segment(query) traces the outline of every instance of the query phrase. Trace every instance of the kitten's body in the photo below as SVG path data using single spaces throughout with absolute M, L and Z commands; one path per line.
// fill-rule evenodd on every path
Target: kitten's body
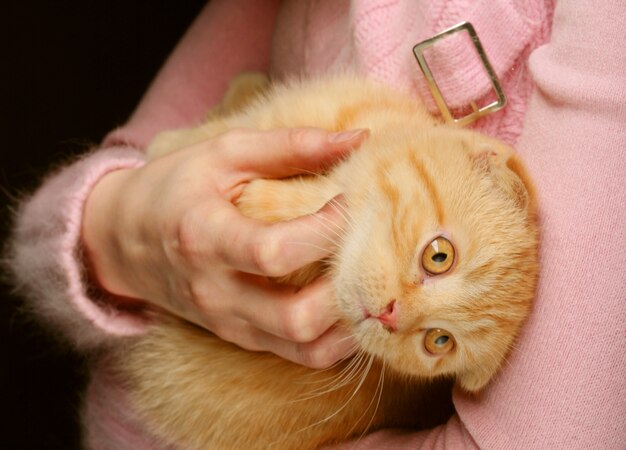
M 243 351 L 187 324 L 168 320 L 118 353 L 116 366 L 127 380 L 133 402 L 155 434 L 170 442 L 177 442 L 193 448 L 311 448 L 385 426 L 423 427 L 439 423 L 450 413 L 449 384 L 442 377 L 455 378 L 461 387 L 472 392 L 481 389 L 499 368 L 530 309 L 537 275 L 537 236 L 534 199 L 526 174 L 513 152 L 498 142 L 475 133 L 439 124 L 414 100 L 381 85 L 350 76 L 341 76 L 276 88 L 242 112 L 219 117 L 196 129 L 163 134 L 151 147 L 152 154 L 165 153 L 236 127 L 267 128 L 314 126 L 332 130 L 370 128 L 371 136 L 355 154 L 323 176 L 273 180 L 258 180 L 247 186 L 237 205 L 250 217 L 272 221 L 283 220 L 314 212 L 337 194 L 345 194 L 349 223 L 337 254 L 328 262 L 312 265 L 288 278 L 298 285 L 327 270 L 332 276 L 342 317 L 367 355 L 318 373 L 270 355 Z M 422 268 L 423 248 L 440 235 L 452 241 L 456 254 L 452 267 L 434 277 Z M 440 327 L 453 335 L 454 348 L 445 354 L 433 355 L 424 348 L 425 334 Z M 398 321 L 391 329 L 372 316 L 392 307 Z M 367 365 L 371 365 L 367 376 L 360 377 Z

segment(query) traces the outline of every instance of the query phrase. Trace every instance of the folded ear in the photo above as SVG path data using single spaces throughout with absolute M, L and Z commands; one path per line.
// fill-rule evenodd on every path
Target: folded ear
M 535 214 L 536 208 L 536 198 L 534 186 L 527 171 L 516 152 L 510 147 L 498 141 L 484 137 L 473 145 L 470 156 L 476 169 L 482 171 L 490 176 L 496 186 L 504 191 L 520 209 L 524 209 L 530 214 Z

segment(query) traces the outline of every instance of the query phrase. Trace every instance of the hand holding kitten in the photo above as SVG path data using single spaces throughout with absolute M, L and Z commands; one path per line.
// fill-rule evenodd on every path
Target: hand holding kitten
M 353 345 L 344 332 L 332 326 L 337 319 L 330 285 L 323 278 L 300 290 L 271 283 L 266 277 L 285 275 L 332 252 L 332 243 L 322 236 L 320 219 L 341 226 L 342 217 L 327 205 L 314 215 L 275 224 L 269 224 L 247 218 L 233 204 L 248 182 L 256 178 L 279 178 L 322 169 L 360 145 L 368 133 L 363 130 L 334 135 L 320 129 L 302 128 L 268 131 L 234 130 L 150 162 L 142 168 L 111 172 L 99 182 L 87 202 L 83 225 L 83 238 L 88 259 L 96 278 L 104 289 L 118 296 L 143 300 L 210 330 L 222 338 L 250 350 L 266 350 L 293 361 L 313 367 L 327 366 L 344 356 Z M 294 241 L 307 243 L 311 245 L 295 245 Z

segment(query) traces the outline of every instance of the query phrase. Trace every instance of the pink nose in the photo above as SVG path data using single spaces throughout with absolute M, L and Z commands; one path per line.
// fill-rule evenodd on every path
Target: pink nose
M 391 300 L 381 314 L 377 316 L 372 316 L 377 319 L 387 328 L 391 331 L 395 331 L 397 323 L 397 309 L 395 306 L 396 300 Z

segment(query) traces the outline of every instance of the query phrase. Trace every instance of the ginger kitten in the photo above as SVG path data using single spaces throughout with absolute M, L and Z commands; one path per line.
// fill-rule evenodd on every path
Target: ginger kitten
M 244 214 L 262 220 L 279 221 L 315 212 L 337 194 L 344 193 L 347 206 L 340 211 L 349 219 L 333 258 L 305 268 L 282 281 L 303 284 L 323 272 L 332 277 L 343 324 L 353 333 L 360 347 L 355 357 L 324 371 L 311 370 L 266 353 L 251 353 L 220 340 L 204 330 L 174 319 L 164 319 L 147 334 L 118 349 L 113 367 L 126 379 L 132 402 L 152 432 L 165 442 L 188 448 L 235 449 L 307 449 L 357 436 L 382 427 L 429 427 L 443 422 L 452 413 L 449 394 L 451 381 L 470 393 L 480 391 L 500 368 L 530 310 L 537 278 L 538 242 L 535 198 L 530 180 L 514 151 L 497 140 L 435 121 L 415 99 L 372 81 L 347 74 L 271 87 L 238 112 L 226 104 L 204 124 L 194 129 L 167 132 L 157 137 L 148 150 L 153 158 L 236 127 L 267 129 L 283 127 L 313 126 L 335 131 L 369 127 L 371 135 L 358 151 L 323 175 L 274 180 L 256 180 L 247 186 L 237 204 Z M 239 78 L 228 94 L 235 99 L 242 88 L 258 93 L 253 85 L 266 86 L 262 77 Z

